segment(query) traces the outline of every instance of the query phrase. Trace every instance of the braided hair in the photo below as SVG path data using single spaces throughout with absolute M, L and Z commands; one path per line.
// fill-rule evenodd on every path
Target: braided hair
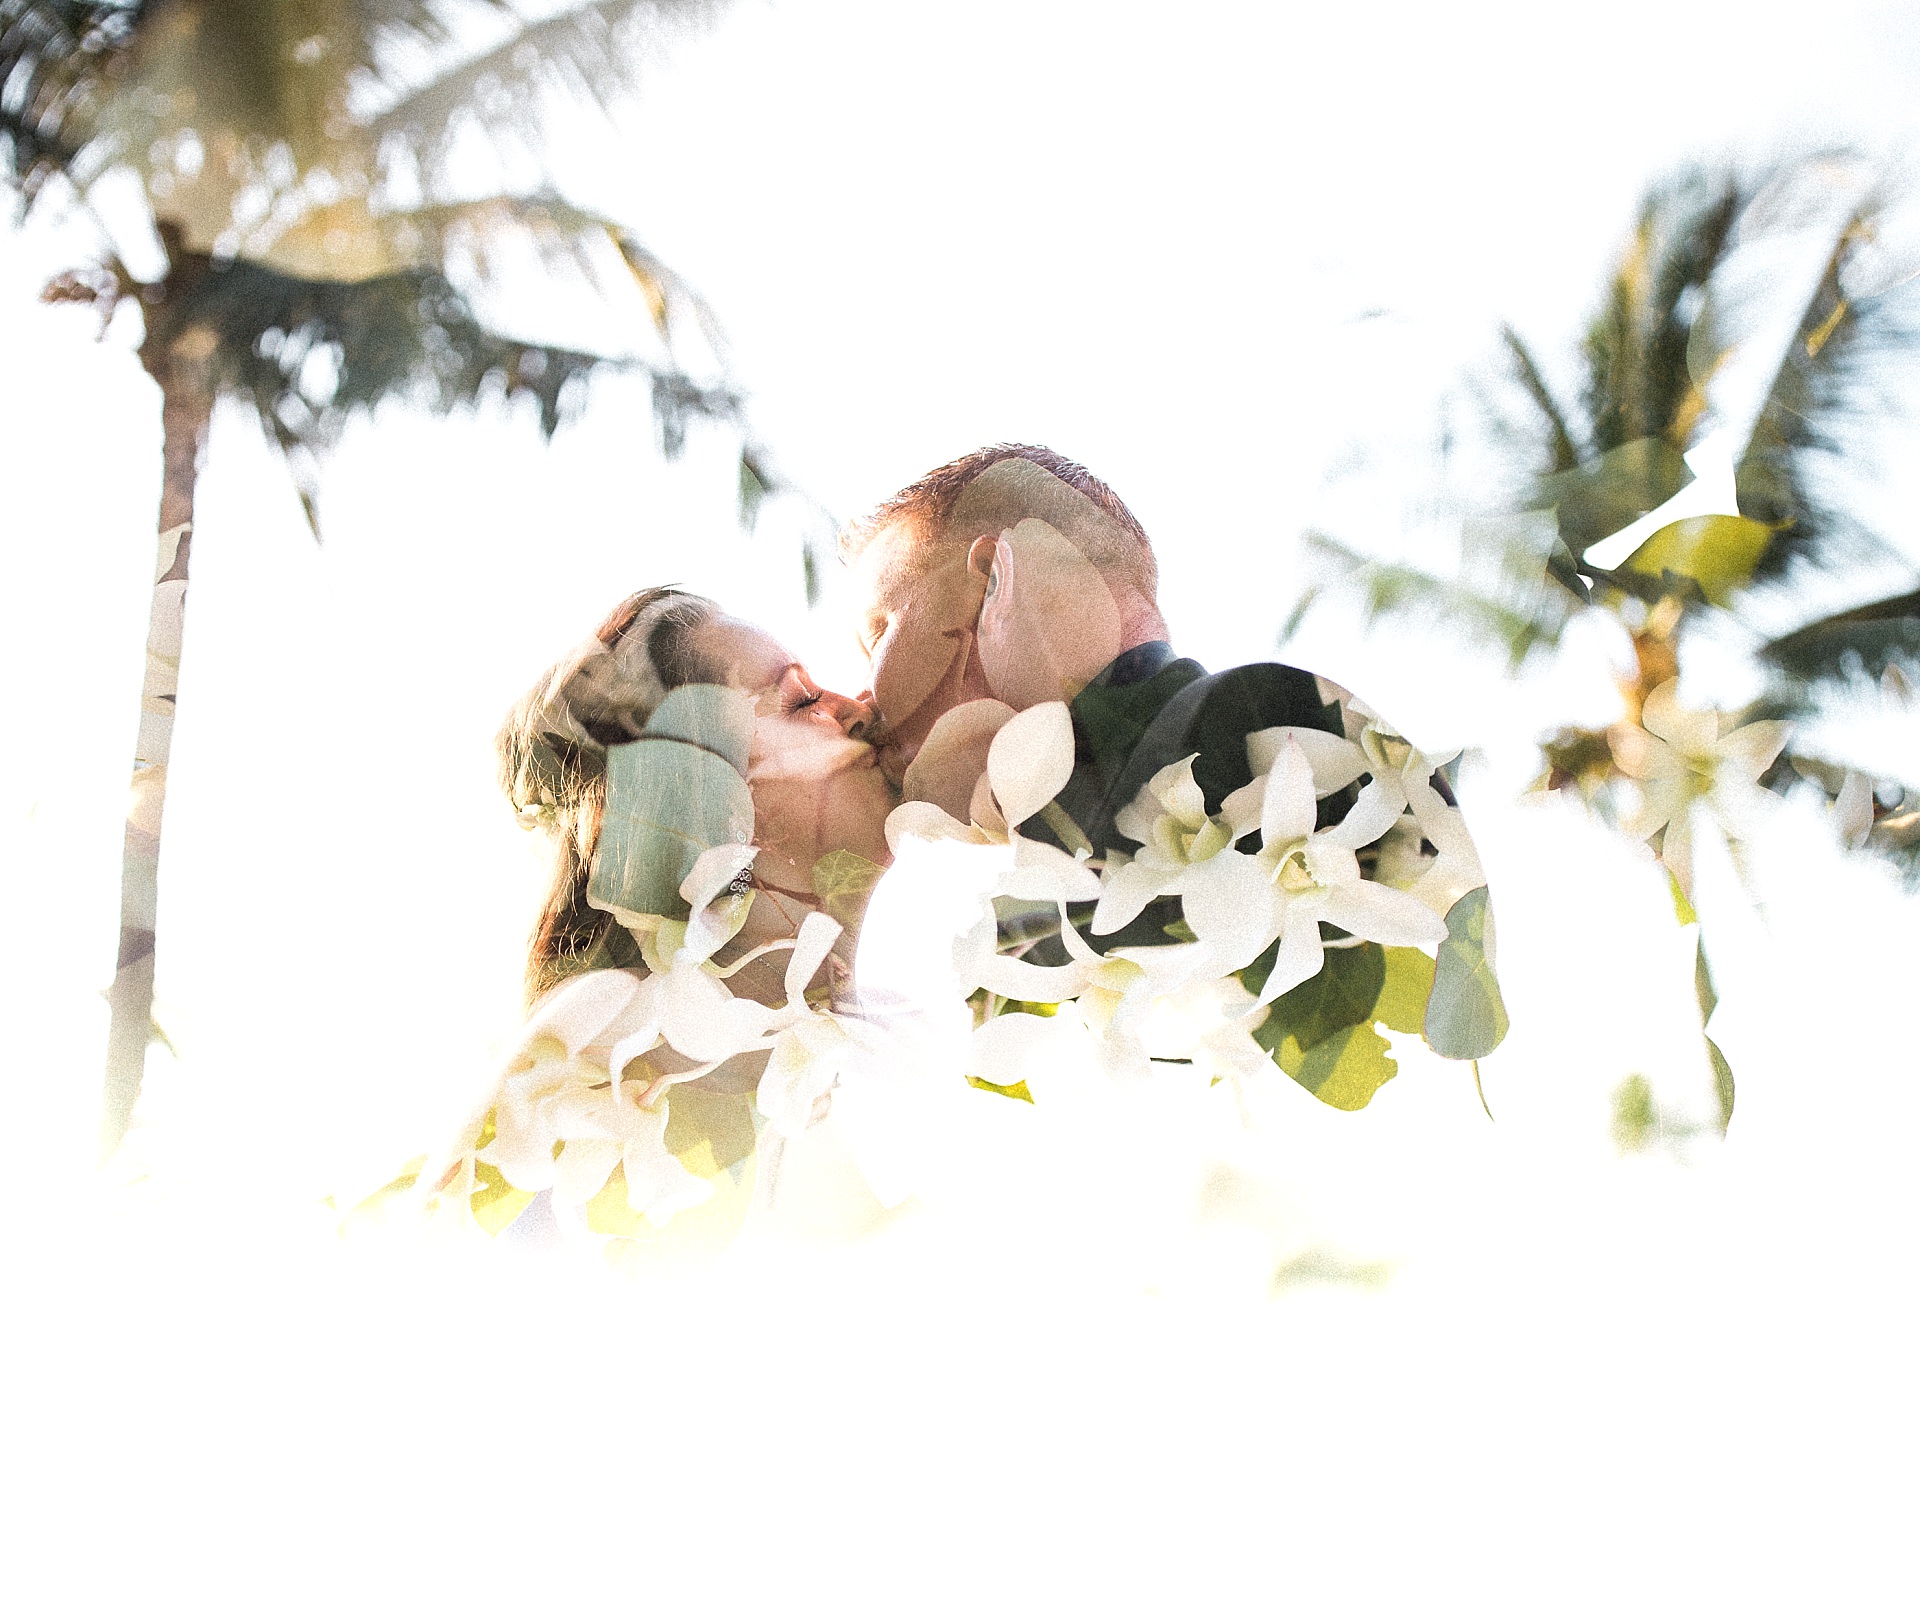
M 670 587 L 636 592 L 617 606 L 590 638 L 550 669 L 513 707 L 497 737 L 501 785 L 526 827 L 544 826 L 555 840 L 558 857 L 554 878 L 530 944 L 525 986 L 530 1003 L 567 977 L 593 969 L 641 967 L 640 947 L 612 915 L 587 904 L 587 887 L 605 804 L 607 747 L 636 739 L 669 690 L 691 682 L 726 682 L 726 670 L 701 658 L 691 636 L 722 613 L 716 602 Z

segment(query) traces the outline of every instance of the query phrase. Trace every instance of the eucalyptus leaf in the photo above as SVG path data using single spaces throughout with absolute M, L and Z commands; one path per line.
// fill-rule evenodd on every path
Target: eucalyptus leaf
M 469 1206 L 477 1224 L 490 1235 L 496 1235 L 517 1219 L 535 1195 L 513 1187 L 495 1166 L 485 1161 L 475 1161 L 475 1187 L 469 1198 Z
M 644 737 L 681 740 L 717 754 L 744 776 L 747 770 L 754 716 L 752 698 L 743 691 L 716 684 L 692 683 L 670 689 L 645 725 Z
M 750 844 L 755 823 L 751 798 L 741 773 L 717 753 L 680 740 L 645 737 L 607 750 L 607 800 L 587 891 L 588 904 L 629 921 L 642 915 L 683 916 L 688 909 L 678 890 L 700 854 L 722 843 Z
M 1278 1056 L 1284 1070 L 1321 1101 L 1337 1109 L 1355 1111 L 1366 1107 L 1377 1090 L 1397 1074 L 1397 1064 L 1390 1054 L 1389 1044 L 1369 1023 L 1349 1026 L 1304 1050 L 1290 1037 L 1282 1043 Z
M 1441 1056 L 1458 1060 L 1474 1060 L 1488 1055 L 1502 1042 L 1510 1024 L 1486 947 L 1490 913 L 1487 888 L 1482 885 L 1460 897 L 1446 916 L 1448 935 L 1439 948 L 1432 991 L 1428 1000 L 1423 1029 L 1426 1042 Z
M 1349 1028 L 1370 1023 L 1387 978 L 1385 949 L 1370 941 L 1355 947 L 1328 947 L 1321 968 L 1314 976 L 1274 1000 L 1268 1017 L 1254 1033 L 1257 1043 L 1273 1053 L 1288 1036 L 1308 1050 Z M 1273 958 L 1265 954 L 1241 973 L 1242 982 L 1257 994 L 1270 972 Z
M 1707 515 L 1675 521 L 1653 533 L 1624 563 L 1624 569 L 1658 578 L 1669 574 L 1693 580 L 1712 604 L 1726 606 L 1733 593 L 1750 581 L 1772 538 L 1771 530 L 1762 523 L 1735 516 Z
M 1427 1006 L 1435 978 L 1435 962 L 1423 952 L 1413 947 L 1391 947 L 1384 951 L 1385 979 L 1374 1008 L 1374 1020 L 1386 1028 L 1405 1033 L 1416 1033 L 1422 1030 Z
M 1719 1002 L 1706 957 L 1702 940 L 1696 932 L 1696 968 L 1695 975 L 1696 997 L 1700 1009 L 1703 1039 L 1713 1074 L 1720 1133 L 1724 1135 L 1730 1123 L 1735 1103 L 1734 1080 L 1730 1065 L 1721 1050 L 1708 1033 L 1711 1018 Z

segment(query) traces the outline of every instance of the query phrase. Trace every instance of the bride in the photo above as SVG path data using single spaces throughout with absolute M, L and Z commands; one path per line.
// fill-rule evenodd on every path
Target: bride
M 421 1177 L 438 1205 L 496 1232 L 534 1208 L 523 1228 L 552 1217 L 567 1227 L 646 1241 L 672 1220 L 676 1244 L 730 1237 L 755 1195 L 756 1107 L 799 1130 L 830 1072 L 816 1057 L 810 1081 L 791 1078 L 840 1028 L 814 1004 L 844 1002 L 859 903 L 888 856 L 883 823 L 896 800 L 860 730 L 871 714 L 862 703 L 820 688 L 777 640 L 699 596 L 661 587 L 631 596 L 517 703 L 499 735 L 502 786 L 527 826 L 545 829 L 555 847 L 554 879 L 533 933 L 527 969 L 529 1018 L 481 1114 L 465 1128 L 451 1162 Z M 762 1085 L 771 1055 L 782 1076 Z

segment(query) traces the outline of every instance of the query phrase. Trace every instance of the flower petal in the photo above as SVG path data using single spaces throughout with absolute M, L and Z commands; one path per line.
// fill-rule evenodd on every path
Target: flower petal
M 1352 934 L 1390 946 L 1435 946 L 1447 936 L 1446 921 L 1410 894 L 1366 880 L 1329 888 L 1321 916 Z
M 885 832 L 890 849 L 897 855 L 902 841 L 911 838 L 926 840 L 956 840 L 978 844 L 985 844 L 988 838 L 970 824 L 962 823 L 938 807 L 926 802 L 905 802 L 892 810 L 885 822 Z
M 997 732 L 988 750 L 988 775 L 1008 828 L 1016 828 L 1054 798 L 1072 775 L 1075 750 L 1071 718 L 1066 704 L 1057 701 L 1044 703 L 1017 714 Z
M 1193 776 L 1192 765 L 1197 758 L 1196 753 L 1154 775 L 1148 787 L 1160 800 L 1166 813 L 1177 821 L 1184 830 L 1197 830 L 1207 819 L 1204 795 Z
M 1790 738 L 1793 726 L 1790 722 L 1769 720 L 1747 724 L 1723 736 L 1717 743 L 1716 752 L 1724 765 L 1737 769 L 1744 780 L 1755 781 L 1775 760 Z
M 826 913 L 810 912 L 802 924 L 785 973 L 786 996 L 790 1005 L 800 1005 L 804 1000 L 804 993 L 842 933 L 842 926 Z
M 661 1025 L 663 1035 L 675 1050 L 697 1061 L 718 1061 L 756 1046 L 774 1021 L 774 1012 L 757 1003 L 734 997 L 722 983 L 696 967 L 681 967 L 662 978 Z
M 1324 964 L 1324 952 L 1317 918 L 1310 904 L 1297 902 L 1289 906 L 1274 966 L 1258 995 L 1258 1004 L 1267 1004 L 1316 975 Z
M 756 854 L 755 846 L 728 842 L 715 845 L 700 854 L 680 886 L 680 894 L 696 913 L 713 903 L 751 864 Z
M 1678 678 L 1666 680 L 1646 696 L 1642 707 L 1641 724 L 1647 731 L 1666 741 L 1685 755 L 1703 755 L 1712 749 L 1718 737 L 1719 720 L 1716 713 L 1691 711 L 1678 703 Z
M 1370 769 L 1365 753 L 1352 741 L 1317 728 L 1286 724 L 1248 734 L 1246 743 L 1249 764 L 1256 778 L 1267 776 L 1274 768 L 1284 742 L 1290 738 L 1299 745 L 1311 766 L 1315 794 L 1323 796 L 1340 789 Z
M 625 1071 L 628 1066 L 658 1045 L 660 1041 L 659 1027 L 656 1023 L 642 1027 L 616 1043 L 609 1054 L 608 1063 L 613 1082 L 613 1089 L 616 1094 L 620 1092 Z
M 1002 875 L 995 888 L 997 894 L 1031 900 L 1096 901 L 1101 893 L 1099 875 L 1084 863 L 1057 847 L 1015 836 L 1013 842 L 1014 866 Z
M 1266 866 L 1260 859 L 1229 850 L 1188 869 L 1178 882 L 1185 919 L 1200 941 L 1226 959 L 1225 968 L 1238 968 L 1255 959 L 1281 930 L 1285 906 L 1268 879 Z
M 832 1087 L 852 1047 L 843 1032 L 826 1044 L 797 1026 L 782 1034 L 776 1041 L 756 1092 L 755 1103 L 772 1128 L 788 1138 L 800 1135 L 811 1126 L 818 1100 Z M 833 1025 L 817 1015 L 812 1023 Z
M 1232 792 L 1223 799 L 1220 816 L 1227 823 L 1232 840 L 1236 841 L 1259 826 L 1266 791 L 1266 779 L 1258 776 L 1250 783 Z
M 1865 844 L 1874 822 L 1873 780 L 1860 772 L 1849 769 L 1831 809 L 1836 829 L 1843 845 L 1855 850 Z
M 665 1132 L 669 1116 L 668 1103 L 662 1102 L 653 1110 L 636 1109 L 636 1123 L 627 1131 L 621 1157 L 629 1206 L 634 1213 L 645 1215 L 654 1225 L 663 1225 L 673 1214 L 706 1201 L 713 1193 L 713 1184 L 688 1171 L 666 1146 Z
M 1180 876 L 1138 862 L 1110 863 L 1101 878 L 1098 902 L 1091 923 L 1092 934 L 1101 935 L 1113 933 L 1131 923 L 1152 900 L 1172 889 Z
M 553 1203 L 556 1209 L 578 1207 L 591 1199 L 605 1186 L 613 1168 L 621 1160 L 622 1146 L 618 1141 L 602 1137 L 568 1139 L 555 1163 L 552 1187 Z
M 1354 805 L 1341 821 L 1313 838 L 1354 851 L 1377 840 L 1389 830 L 1405 808 L 1406 794 L 1397 776 L 1390 779 L 1376 778 L 1364 787 Z
M 592 1042 L 624 1011 L 641 987 L 640 977 L 626 970 L 599 969 L 572 976 L 539 998 L 517 1041 L 515 1059 L 542 1036 L 560 1039 L 572 1058 Z
M 1271 848 L 1304 838 L 1314 831 L 1316 816 L 1314 782 L 1309 759 L 1296 739 L 1289 733 L 1282 740 L 1268 779 L 1261 820 L 1263 846 Z

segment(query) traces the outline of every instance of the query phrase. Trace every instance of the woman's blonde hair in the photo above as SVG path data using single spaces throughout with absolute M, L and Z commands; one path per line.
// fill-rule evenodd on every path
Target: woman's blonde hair
M 549 829 L 558 851 L 554 879 L 530 943 L 526 980 L 529 1002 L 573 974 L 604 967 L 640 967 L 639 946 L 609 913 L 590 907 L 585 896 L 605 803 L 607 748 L 637 738 L 668 690 L 690 682 L 726 682 L 726 669 L 708 664 L 693 646 L 693 634 L 722 613 L 715 601 L 670 588 L 656 588 L 632 595 L 615 608 L 590 639 L 553 666 L 513 708 L 497 737 L 501 786 L 527 825 Z

